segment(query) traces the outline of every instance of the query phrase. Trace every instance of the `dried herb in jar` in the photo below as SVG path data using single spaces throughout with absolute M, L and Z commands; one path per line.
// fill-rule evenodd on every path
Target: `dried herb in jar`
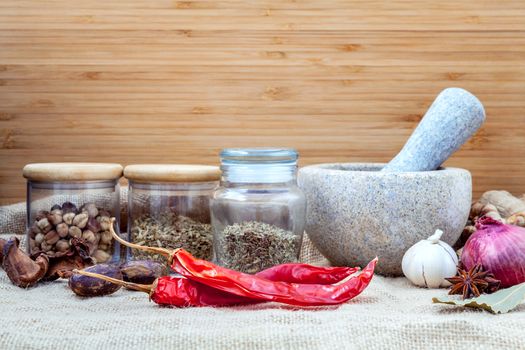
M 173 249 L 178 248 L 182 248 L 188 251 L 199 259 L 210 260 L 212 255 L 212 241 L 213 237 L 211 225 L 195 221 L 191 218 L 168 211 L 158 215 L 152 216 L 148 214 L 140 217 L 133 221 L 131 232 L 131 241 L 139 245 L 160 247 Z M 158 261 L 164 261 L 160 255 L 141 251 L 135 251 L 131 253 L 135 259 L 152 259 Z
M 220 264 L 230 269 L 236 270 L 247 273 L 255 273 L 275 265 L 297 261 L 300 244 L 300 236 L 294 233 L 266 223 L 254 221 L 238 223 L 225 227 L 216 244 L 217 256 Z

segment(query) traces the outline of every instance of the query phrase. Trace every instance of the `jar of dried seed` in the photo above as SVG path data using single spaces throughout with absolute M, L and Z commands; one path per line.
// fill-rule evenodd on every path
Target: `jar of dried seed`
M 297 261 L 299 255 L 305 223 L 306 207 L 306 199 L 296 182 L 297 161 L 298 155 L 294 149 L 226 149 L 221 152 L 221 168 L 222 172 L 221 185 L 215 192 L 211 200 L 212 222 L 214 230 L 214 257 L 219 264 L 232 269 L 250 273 L 254 273 L 277 264 Z
M 170 164 L 138 164 L 125 166 L 124 175 L 129 181 L 128 204 L 128 235 L 131 242 L 141 245 L 169 248 L 183 248 L 198 258 L 210 260 L 212 255 L 212 231 L 210 223 L 209 200 L 220 179 L 220 169 L 214 166 Z M 165 259 L 157 255 L 132 249 L 128 252 L 128 257 L 135 260 L 152 259 L 165 262 Z
M 123 168 L 120 164 L 98 163 L 35 163 L 26 165 L 23 170 L 23 175 L 27 180 L 27 223 L 28 247 L 30 254 L 44 253 L 50 257 L 58 257 L 73 254 L 74 245 L 80 242 L 85 243 L 90 256 L 98 263 L 120 261 L 120 247 L 113 239 L 109 231 L 112 216 L 117 219 L 117 233 L 120 214 L 119 200 L 120 190 L 118 181 L 122 174 Z

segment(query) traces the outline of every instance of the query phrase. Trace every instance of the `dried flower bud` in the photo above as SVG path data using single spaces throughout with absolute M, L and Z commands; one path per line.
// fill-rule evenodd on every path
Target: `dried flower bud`
M 30 250 L 33 252 L 37 247 L 36 241 L 33 239 L 29 239 L 29 242 Z
M 98 249 L 106 251 L 109 249 L 109 245 L 105 244 L 102 244 L 102 243 L 98 245 Z
M 65 223 L 61 223 L 56 226 L 56 230 L 58 234 L 61 238 L 65 238 L 69 233 L 69 228 L 67 224 Z
M 55 226 L 59 224 L 63 221 L 62 216 L 62 211 L 59 209 L 53 209 L 47 216 L 48 221 Z
M 44 234 L 40 233 L 35 236 L 35 242 L 38 246 L 39 245 L 44 241 Z
M 64 202 L 62 205 L 62 210 L 64 214 L 68 213 L 72 213 L 77 214 L 78 210 L 75 204 L 74 204 L 70 202 Z
M 100 224 L 95 217 L 90 217 L 87 224 L 86 228 L 91 231 L 95 233 L 98 233 L 101 229 Z
M 103 231 L 100 235 L 100 240 L 102 244 L 109 244 L 112 240 L 113 239 L 112 235 L 110 231 Z
M 98 238 L 92 231 L 88 230 L 84 230 L 82 234 L 82 238 L 87 242 L 92 244 L 97 242 L 98 240 Z
M 63 214 L 63 220 L 67 225 L 71 225 L 76 214 L 72 212 L 68 213 Z
M 86 214 L 80 213 L 82 214 L 77 214 L 74 218 L 72 224 L 82 229 L 87 225 L 88 219 L 88 215 Z
M 68 250 L 69 250 L 70 246 L 69 242 L 67 240 L 61 239 L 56 243 L 56 247 L 57 251 L 64 252 Z
M 92 256 L 96 261 L 97 263 L 101 263 L 105 262 L 109 260 L 111 256 L 106 252 L 102 250 L 98 249 L 92 255 Z
M 80 228 L 76 226 L 70 226 L 69 229 L 69 235 L 74 238 L 81 238 L 82 234 L 82 232 Z
M 49 232 L 52 228 L 52 226 L 48 220 L 47 218 L 43 218 L 37 222 L 37 226 L 45 233 Z
M 88 214 L 89 217 L 94 218 L 98 215 L 99 211 L 95 204 L 93 203 L 87 203 L 83 205 L 80 212 Z
M 47 244 L 52 245 L 56 243 L 61 238 L 55 230 L 51 230 L 44 236 L 44 240 L 45 240 Z
M 101 230 L 106 231 L 107 231 L 110 229 L 111 225 L 111 218 L 108 216 L 99 216 L 97 219 L 100 224 Z
M 51 211 L 55 210 L 59 209 L 57 210 L 62 210 L 62 207 L 60 205 L 56 204 L 51 207 Z

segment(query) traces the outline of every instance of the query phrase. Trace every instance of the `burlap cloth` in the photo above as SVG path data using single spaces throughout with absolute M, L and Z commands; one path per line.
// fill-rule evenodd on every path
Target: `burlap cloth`
M 377 275 L 364 293 L 350 302 L 337 307 L 295 308 L 272 303 L 238 307 L 173 309 L 157 307 L 144 293 L 122 290 L 110 296 L 86 299 L 75 296 L 68 288 L 66 281 L 56 281 L 25 290 L 11 285 L 4 272 L 0 272 L 0 349 L 185 349 L 376 349 L 380 348 L 391 349 L 525 349 L 525 303 L 509 314 L 493 315 L 480 311 L 431 304 L 431 297 L 446 294 L 445 290 L 429 290 L 413 287 L 403 278 L 386 278 Z M 2 233 L 22 233 L 24 229 L 25 204 L 0 208 L 0 228 Z M 326 260 L 318 253 L 309 240 L 305 239 L 302 251 L 302 260 L 313 264 L 327 264 Z

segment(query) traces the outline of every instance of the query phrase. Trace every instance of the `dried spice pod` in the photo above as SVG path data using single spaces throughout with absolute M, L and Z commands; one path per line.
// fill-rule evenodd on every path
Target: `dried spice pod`
M 34 261 L 26 253 L 19 249 L 19 241 L 15 236 L 5 243 L 2 250 L 3 256 L 2 266 L 11 282 L 15 285 L 24 288 L 33 286 L 45 276 L 49 266 L 49 258 L 43 254 L 38 254 Z
M 113 293 L 120 289 L 121 286 L 101 279 L 78 274 L 74 274 L 70 277 L 68 285 L 75 294 L 84 297 L 90 297 L 108 295 Z M 85 269 L 86 272 L 99 274 L 118 280 L 122 280 L 122 274 L 118 266 L 109 264 L 99 264 Z
M 88 245 L 81 239 L 74 238 L 67 242 L 69 245 L 69 249 L 64 252 L 58 252 L 54 254 L 54 256 L 49 259 L 49 267 L 47 272 L 43 279 L 45 281 L 51 281 L 60 278 L 69 278 L 71 275 L 71 271 L 75 269 L 82 269 L 94 264 L 94 260 L 90 257 Z
M 2 264 L 3 260 L 3 251 L 4 247 L 7 243 L 8 242 L 4 239 L 0 239 L 0 265 Z
M 164 276 L 168 274 L 168 270 L 166 266 L 158 262 L 150 260 L 139 260 L 127 262 L 121 265 L 120 270 L 123 276 L 123 280 L 129 282 L 141 284 L 150 284 L 154 282 L 158 277 Z

